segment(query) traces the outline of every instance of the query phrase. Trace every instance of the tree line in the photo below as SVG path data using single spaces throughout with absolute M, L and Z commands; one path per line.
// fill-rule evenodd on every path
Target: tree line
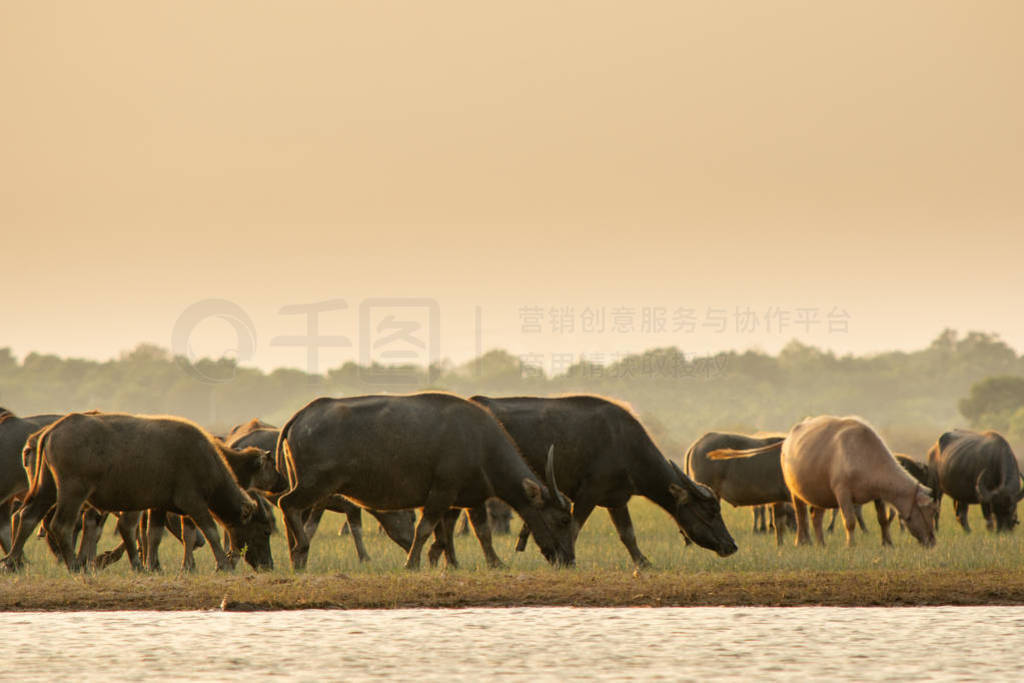
M 825 413 L 861 415 L 878 428 L 894 450 L 922 457 L 940 432 L 955 427 L 994 428 L 1008 435 L 1015 446 L 1024 443 L 1024 358 L 992 333 L 944 331 L 928 347 L 911 352 L 894 351 L 865 355 L 840 355 L 793 340 L 776 355 L 755 351 L 733 351 L 698 359 L 675 347 L 654 348 L 602 366 L 582 361 L 551 377 L 503 350 L 492 350 L 464 364 L 441 363 L 430 367 L 361 365 L 350 362 L 319 375 L 288 368 L 268 372 L 242 366 L 227 358 L 190 360 L 151 344 L 142 344 L 112 360 L 98 361 L 32 353 L 18 360 L 7 347 L 0 350 L 0 405 L 18 414 L 96 409 L 149 414 L 174 414 L 188 417 L 218 432 L 256 416 L 278 425 L 313 397 L 438 389 L 465 395 L 553 395 L 584 392 L 604 395 L 629 402 L 667 454 L 678 459 L 688 443 L 707 430 L 784 431 L 805 416 Z

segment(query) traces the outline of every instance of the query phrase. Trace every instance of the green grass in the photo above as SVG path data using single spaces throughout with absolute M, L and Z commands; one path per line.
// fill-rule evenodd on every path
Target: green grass
M 787 533 L 784 546 L 777 548 L 774 536 L 753 534 L 750 509 L 723 506 L 723 516 L 740 550 L 727 559 L 693 545 L 686 547 L 671 517 L 645 499 L 634 498 L 630 506 L 640 548 L 654 564 L 652 571 L 697 573 L 780 572 L 862 570 L 1024 570 L 1024 528 L 1010 534 L 996 534 L 985 530 L 978 506 L 972 507 L 970 521 L 974 532 L 966 535 L 955 522 L 950 499 L 945 499 L 938 541 L 933 549 L 924 549 L 908 534 L 892 528 L 894 547 L 883 549 L 872 505 L 865 506 L 864 515 L 869 531 L 867 536 L 857 531 L 854 548 L 847 548 L 840 520 L 835 534 L 826 534 L 826 546 L 793 547 L 794 533 Z M 364 514 L 364 539 L 372 561 L 363 564 L 357 560 L 351 537 L 337 535 L 344 517 L 328 512 L 311 544 L 307 573 L 359 575 L 402 572 L 406 554 L 385 536 L 377 533 L 376 519 Z M 599 507 L 584 527 L 576 544 L 577 569 L 581 574 L 632 571 L 633 566 L 606 513 Z M 514 536 L 495 536 L 495 549 L 513 571 L 552 572 L 532 541 L 525 553 L 513 552 Z M 41 540 L 33 538 L 26 546 L 27 567 L 24 575 L 54 578 L 67 576 Z M 488 572 L 475 536 L 457 536 L 456 545 L 461 572 Z M 160 550 L 165 575 L 176 575 L 181 559 L 181 545 L 167 533 Z M 282 525 L 282 532 L 271 538 L 277 575 L 291 576 Z M 211 552 L 205 547 L 197 550 L 198 580 L 215 571 Z M 100 544 L 101 551 L 113 547 L 118 540 L 109 521 Z M 104 571 L 103 575 L 132 576 L 125 559 Z M 442 573 L 443 568 L 429 569 L 424 550 L 422 573 Z M 236 574 L 246 574 L 252 571 L 240 563 Z M 518 530 L 519 521 L 513 520 L 513 531 Z

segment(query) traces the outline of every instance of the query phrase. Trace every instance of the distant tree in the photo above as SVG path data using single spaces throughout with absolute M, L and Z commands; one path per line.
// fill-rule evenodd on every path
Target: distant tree
M 998 376 L 985 378 L 972 386 L 968 396 L 960 400 L 958 406 L 961 413 L 976 427 L 990 425 L 994 422 L 1007 423 L 1010 417 L 1024 407 L 1024 377 L 1014 376 Z

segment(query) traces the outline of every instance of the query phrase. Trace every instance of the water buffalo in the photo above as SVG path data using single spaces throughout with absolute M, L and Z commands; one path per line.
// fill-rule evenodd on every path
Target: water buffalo
M 270 522 L 254 500 L 238 484 L 213 438 L 198 426 L 181 418 L 136 416 L 124 414 L 91 414 L 70 413 L 43 430 L 37 441 L 33 482 L 18 517 L 19 523 L 11 550 L 2 563 L 9 569 L 21 566 L 24 542 L 54 501 L 57 506 L 50 530 L 69 570 L 80 568 L 70 543 L 74 525 L 85 501 L 102 511 L 169 511 L 192 517 L 211 547 L 219 569 L 230 569 L 233 565 L 222 549 L 211 513 L 227 527 L 238 547 L 247 547 L 260 564 L 270 564 L 269 534 Z M 150 527 L 149 552 L 154 557 L 164 525 Z
M 11 516 L 14 511 L 14 501 L 28 491 L 29 484 L 22 461 L 22 455 L 26 440 L 34 432 L 50 424 L 60 418 L 59 414 L 36 415 L 23 418 L 18 417 L 5 408 L 0 408 L 0 546 L 5 554 L 11 548 Z
M 304 527 L 307 537 L 311 539 L 315 533 L 325 510 L 337 512 L 346 516 L 358 557 L 360 561 L 367 561 L 371 558 L 365 547 L 362 530 L 362 508 L 339 495 L 333 495 L 314 508 L 307 511 L 304 517 Z M 255 419 L 232 429 L 225 441 L 230 445 L 238 448 L 254 446 L 274 452 L 280 432 L 279 428 Z M 371 509 L 367 511 L 378 520 L 387 535 L 407 553 L 412 544 L 415 522 L 415 514 L 412 510 L 380 511 Z M 280 487 L 265 490 L 273 492 L 282 492 L 288 489 L 288 480 L 281 475 Z
M 1011 531 L 1018 523 L 1016 505 L 1024 496 L 1019 465 L 1010 446 L 1000 434 L 990 431 L 979 433 L 966 430 L 954 430 L 941 435 L 929 452 L 929 466 L 935 473 L 942 491 L 954 499 L 958 520 L 966 532 L 970 531 L 967 519 L 968 505 L 979 503 L 987 507 L 994 519 L 996 531 Z
M 557 398 L 522 397 L 494 398 L 475 396 L 470 399 L 491 411 L 509 433 L 530 465 L 536 469 L 543 467 L 545 454 L 552 443 L 559 454 L 555 474 L 564 491 L 572 501 L 576 535 L 597 505 L 607 509 L 620 538 L 636 565 L 645 566 L 651 564 L 638 547 L 627 504 L 633 495 L 643 495 L 667 511 L 674 519 L 685 537 L 725 557 L 738 550 L 722 519 L 718 500 L 710 489 L 693 481 L 664 457 L 635 416 L 628 410 L 609 400 L 595 396 L 581 395 Z M 529 523 L 520 535 L 523 541 L 531 528 Z
M 935 505 L 935 529 L 938 530 L 939 509 L 941 505 L 941 491 L 938 486 L 937 478 L 932 470 L 924 463 L 920 462 L 905 454 L 894 453 L 897 462 L 912 476 L 931 491 Z M 855 508 L 855 515 L 857 519 L 857 523 L 861 530 L 866 533 L 867 529 L 861 511 L 862 506 L 858 505 Z M 833 532 L 838 514 L 838 508 L 832 510 L 831 519 L 827 529 L 829 533 Z M 901 518 L 899 523 L 901 531 L 905 528 Z M 894 514 L 891 510 L 888 518 L 890 522 Z
M 894 506 L 913 535 L 924 546 L 934 546 L 934 501 L 931 491 L 924 487 L 901 467 L 875 431 L 859 418 L 826 416 L 804 419 L 792 428 L 783 443 L 781 453 L 781 464 L 785 481 L 792 494 L 798 523 L 797 544 L 811 543 L 806 507 L 814 507 L 814 527 L 818 542 L 823 545 L 822 521 L 824 509 L 840 507 L 847 531 L 847 545 L 853 545 L 856 505 L 874 501 L 882 531 L 882 544 L 891 545 L 888 529 L 888 516 L 884 503 Z
M 245 489 L 261 508 L 273 532 L 276 526 L 271 505 L 263 495 L 264 491 L 282 491 L 286 486 L 286 481 L 277 469 L 270 450 L 256 446 L 237 442 L 233 448 L 217 437 L 213 437 L 213 441 L 241 488 Z M 150 511 L 139 519 L 139 547 L 141 559 L 149 569 L 154 571 L 159 569 L 159 556 L 148 552 L 149 525 L 156 523 L 161 525 L 183 544 L 184 551 L 182 568 L 189 571 L 194 570 L 196 565 L 192 554 L 194 549 L 202 546 L 202 538 L 191 519 L 171 512 L 161 515 L 156 511 Z M 247 548 L 244 553 L 245 560 L 255 569 L 272 568 L 272 557 L 251 551 Z M 102 568 L 118 561 L 127 548 L 123 541 L 120 545 L 100 556 L 97 567 Z M 236 546 L 229 533 L 225 532 L 223 544 L 232 555 L 241 553 L 243 549 Z
M 756 506 L 771 504 L 776 517 L 781 517 L 784 513 L 781 508 L 791 500 L 791 495 L 784 481 L 780 464 L 780 451 L 785 435 L 777 434 L 761 436 L 749 436 L 732 433 L 709 432 L 697 439 L 689 448 L 685 457 L 686 472 L 695 480 L 711 488 L 719 498 L 723 498 L 734 506 Z M 777 544 L 782 544 L 784 525 L 775 524 L 775 533 Z M 759 449 L 752 455 L 744 454 L 750 449 Z
M 403 396 L 370 396 L 316 399 L 297 412 L 282 429 L 277 446 L 278 468 L 287 473 L 292 488 L 278 501 L 285 519 L 293 568 L 300 569 L 306 566 L 309 547 L 301 514 L 337 492 L 365 507 L 384 510 L 423 509 L 406 562 L 406 569 L 419 568 L 422 547 L 449 508 L 481 508 L 489 497 L 497 496 L 509 504 L 534 528 L 536 541 L 545 557 L 553 564 L 574 565 L 572 522 L 567 502 L 556 486 L 550 460 L 545 485 L 535 475 L 494 417 L 480 406 L 453 395 L 441 393 L 426 393 Z M 485 549 L 490 545 L 490 531 L 483 525 L 473 528 Z

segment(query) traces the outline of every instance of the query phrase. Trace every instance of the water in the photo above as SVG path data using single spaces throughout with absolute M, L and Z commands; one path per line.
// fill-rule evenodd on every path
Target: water
M 518 680 L 788 678 L 883 680 L 1018 679 L 1024 650 L 1024 607 L 852 608 L 629 608 L 623 609 L 521 608 L 517 609 L 300 611 L 255 613 L 183 612 L 0 613 L 0 671 L 24 680 L 81 679 L 160 679 L 288 677 L 309 680 L 390 678 L 426 680 L 498 678 Z

